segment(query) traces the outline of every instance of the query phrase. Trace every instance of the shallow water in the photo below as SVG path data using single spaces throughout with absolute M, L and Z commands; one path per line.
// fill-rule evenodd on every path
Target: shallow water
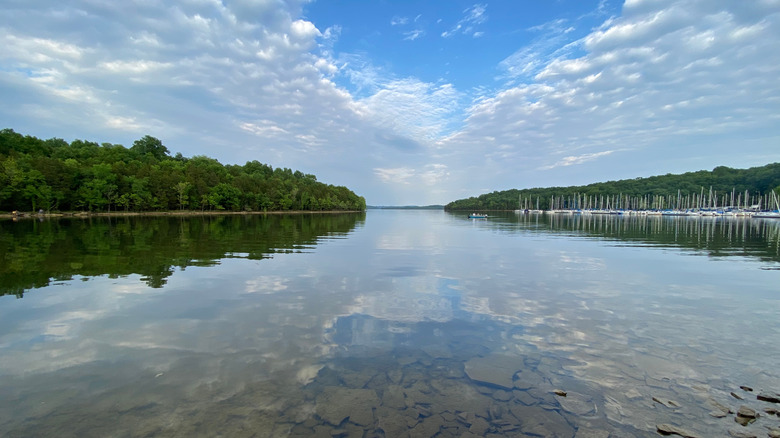
M 0 436 L 492 436 L 625 437 L 657 436 L 657 426 L 666 422 L 698 436 L 727 436 L 730 431 L 767 435 L 769 428 L 780 428 L 780 417 L 763 412 L 779 405 L 757 400 L 758 391 L 780 391 L 780 221 L 598 216 L 520 216 L 510 213 L 476 220 L 440 211 L 370 211 L 364 215 L 266 216 L 0 222 L 0 324 Z M 736 423 L 734 413 L 713 417 L 722 405 L 735 412 L 744 404 L 762 415 L 747 427 Z

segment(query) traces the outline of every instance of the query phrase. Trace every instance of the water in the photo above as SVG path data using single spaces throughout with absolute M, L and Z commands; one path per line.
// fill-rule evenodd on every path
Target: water
M 520 216 L 509 213 L 478 221 L 440 211 L 380 211 L 357 215 L 148 218 L 0 222 L 0 326 L 0 436 L 465 436 L 654 437 L 659 423 L 680 427 L 698 436 L 727 436 L 730 430 L 766 436 L 769 428 L 780 428 L 780 418 L 763 411 L 780 406 L 755 399 L 758 392 L 780 392 L 780 221 L 640 217 Z M 762 415 L 747 427 L 736 423 L 734 413 L 716 419 L 720 405 L 735 411 L 744 404 Z

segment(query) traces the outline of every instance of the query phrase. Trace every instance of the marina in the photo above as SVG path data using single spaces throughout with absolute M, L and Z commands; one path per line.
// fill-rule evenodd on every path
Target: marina
M 765 219 L 780 219 L 780 197 L 772 190 L 768 195 L 751 197 L 747 192 L 737 195 L 733 191 L 729 197 L 723 196 L 721 200 L 726 206 L 718 206 L 717 195 L 711 191 L 706 197 L 702 191 L 699 196 L 681 196 L 680 192 L 676 198 L 658 196 L 630 197 L 632 196 L 602 197 L 595 196 L 551 197 L 549 205 L 553 207 L 548 210 L 540 210 L 538 198 L 535 210 L 528 209 L 530 198 L 520 199 L 520 205 L 525 207 L 514 211 L 520 214 L 540 213 L 555 214 L 610 215 L 667 216 L 760 218 Z

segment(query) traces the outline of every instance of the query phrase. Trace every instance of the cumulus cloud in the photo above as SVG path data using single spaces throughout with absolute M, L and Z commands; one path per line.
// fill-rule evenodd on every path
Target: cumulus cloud
M 127 144 L 147 133 L 161 138 L 172 151 L 213 156 L 224 162 L 240 163 L 256 159 L 278 167 L 293 167 L 318 175 L 319 180 L 351 187 L 374 203 L 438 203 L 474 194 L 474 186 L 493 190 L 534 185 L 590 182 L 604 174 L 607 164 L 622 159 L 620 168 L 609 168 L 611 178 L 719 166 L 741 141 L 750 141 L 753 160 L 775 160 L 780 118 L 780 6 L 776 1 L 720 2 L 705 0 L 627 0 L 619 15 L 609 16 L 603 1 L 588 15 L 549 20 L 522 31 L 531 36 L 530 43 L 508 49 L 508 56 L 496 65 L 496 81 L 472 89 L 456 88 L 457 82 L 435 74 L 423 79 L 359 51 L 338 52 L 342 29 L 338 23 L 324 29 L 301 12 L 305 1 L 266 2 L 253 0 L 81 4 L 78 9 L 53 1 L 31 7 L 27 2 L 11 0 L 0 12 L 0 94 L 4 99 L 0 115 L 10 128 L 42 137 L 84 138 Z M 487 4 L 475 4 L 461 12 L 461 18 L 440 35 L 447 38 L 463 35 L 487 42 Z M 427 44 L 423 17 L 399 14 L 389 19 L 395 42 L 417 47 Z
M 537 40 L 502 63 L 509 76 L 509 87 L 493 96 L 480 99 L 469 109 L 465 127 L 442 141 L 442 146 L 459 159 L 457 169 L 491 169 L 492 180 L 503 179 L 509 187 L 519 186 L 516 176 L 519 170 L 533 176 L 526 185 L 545 180 L 544 173 L 588 165 L 589 175 L 582 183 L 598 178 L 600 163 L 618 149 L 642 160 L 629 165 L 635 177 L 638 170 L 657 173 L 670 154 L 680 160 L 722 154 L 726 145 L 717 136 L 750 138 L 757 132 L 775 131 L 779 106 L 780 86 L 772 77 L 780 77 L 780 51 L 775 50 L 779 41 L 780 9 L 768 3 L 741 5 L 694 0 L 639 2 L 626 2 L 622 17 L 609 19 L 601 26 L 579 40 L 545 47 L 545 42 Z M 564 34 L 567 25 L 552 23 L 549 27 L 555 36 Z M 473 162 L 475 144 L 484 158 L 479 164 Z M 519 84 L 513 79 L 522 76 Z

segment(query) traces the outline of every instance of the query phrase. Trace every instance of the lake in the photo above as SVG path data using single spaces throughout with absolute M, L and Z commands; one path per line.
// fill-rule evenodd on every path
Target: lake
M 0 436 L 226 436 L 233 437 L 336 436 L 355 437 L 542 436 L 575 438 L 656 437 L 659 429 L 702 437 L 743 433 L 766 437 L 780 422 L 773 399 L 780 391 L 780 220 L 497 214 L 482 220 L 443 211 L 371 210 L 362 214 L 109 218 L 0 221 Z M 758 418 L 735 414 L 742 405 L 758 413 Z

